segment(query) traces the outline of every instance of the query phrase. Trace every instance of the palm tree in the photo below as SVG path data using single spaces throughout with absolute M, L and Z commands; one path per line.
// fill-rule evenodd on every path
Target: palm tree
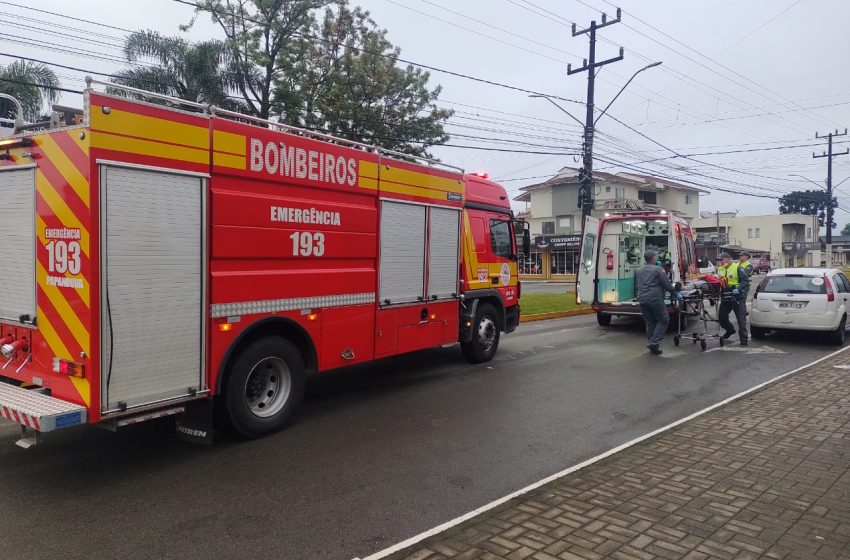
M 237 72 L 224 42 L 214 40 L 192 43 L 178 37 L 165 37 L 154 31 L 141 31 L 129 35 L 125 43 L 124 51 L 127 61 L 138 64 L 120 71 L 111 79 L 115 83 L 200 103 L 207 103 L 226 108 L 239 109 L 239 103 L 227 94 L 235 89 Z
M 52 70 L 41 64 L 21 60 L 17 60 L 4 67 L 0 67 L 0 93 L 11 95 L 21 102 L 24 112 L 23 118 L 28 121 L 37 121 L 49 106 L 59 100 L 59 80 Z M 9 117 L 16 110 L 11 102 L 0 98 L 0 116 Z

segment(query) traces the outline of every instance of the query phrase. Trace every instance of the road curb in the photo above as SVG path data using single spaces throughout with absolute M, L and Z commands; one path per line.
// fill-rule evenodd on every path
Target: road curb
M 682 424 L 763 390 L 790 376 L 806 370 L 818 364 L 849 350 L 849 345 L 818 359 L 780 375 L 691 414 L 674 422 L 615 447 L 596 456 L 574 465 L 532 484 L 520 489 L 442 524 L 370 555 L 363 557 L 356 557 L 352 560 L 380 560 L 412 547 L 429 538 L 437 535 L 506 503 L 523 496 L 545 485 L 581 470 L 611 456 L 668 431 Z
M 590 308 L 583 308 L 581 309 L 576 309 L 563 311 L 559 311 L 526 315 L 521 315 L 520 323 L 538 321 L 591 314 L 595 312 Z

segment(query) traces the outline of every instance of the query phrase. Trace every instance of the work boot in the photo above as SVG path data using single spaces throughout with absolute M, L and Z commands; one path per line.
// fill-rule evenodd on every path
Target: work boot
M 661 355 L 663 352 L 657 344 L 651 344 L 647 346 L 647 347 L 652 354 L 657 355 Z
M 748 346 L 748 340 L 745 339 L 740 341 L 740 346 Z
M 736 330 L 732 329 L 733 330 L 726 330 L 722 336 L 720 337 L 724 340 L 726 340 L 736 333 Z

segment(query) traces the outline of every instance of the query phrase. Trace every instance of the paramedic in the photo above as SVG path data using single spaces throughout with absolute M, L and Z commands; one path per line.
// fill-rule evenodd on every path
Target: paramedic
M 668 292 L 677 299 L 682 299 L 682 295 L 676 291 L 664 271 L 657 266 L 658 252 L 649 248 L 644 255 L 646 264 L 635 272 L 635 281 L 637 289 L 637 299 L 640 304 L 642 314 L 646 324 L 646 331 L 648 342 L 647 347 L 651 353 L 658 355 L 663 354 L 660 345 L 669 322 L 667 307 L 664 300 L 665 293 Z
M 731 337 L 736 331 L 729 319 L 730 312 L 734 312 L 738 323 L 740 345 L 748 346 L 748 331 L 746 321 L 746 301 L 742 296 L 749 290 L 749 279 L 745 271 L 737 261 L 733 263 L 730 254 L 725 252 L 720 255 L 722 263 L 718 268 L 717 274 L 725 280 L 726 287 L 724 288 L 718 313 L 718 318 L 720 325 L 725 331 L 721 338 L 725 340 Z

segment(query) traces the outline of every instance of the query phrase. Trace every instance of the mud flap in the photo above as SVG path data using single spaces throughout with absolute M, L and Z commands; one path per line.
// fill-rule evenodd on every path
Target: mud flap
M 176 420 L 176 432 L 179 439 L 192 443 L 211 445 L 213 441 L 213 399 L 204 399 L 190 403 L 186 406 L 185 411 L 177 415 Z

